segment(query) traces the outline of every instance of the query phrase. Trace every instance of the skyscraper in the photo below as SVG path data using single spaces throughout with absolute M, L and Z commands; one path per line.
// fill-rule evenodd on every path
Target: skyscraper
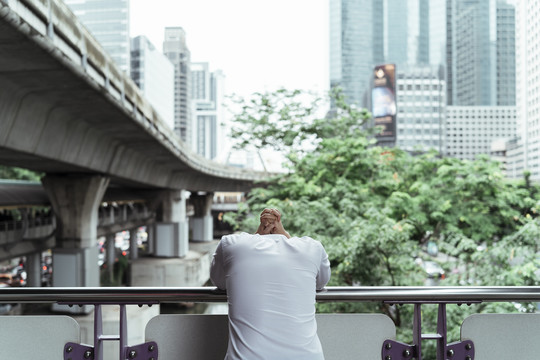
M 373 68 L 375 64 L 383 63 L 384 59 L 383 26 L 383 1 L 377 0 L 330 0 L 330 73 L 330 84 L 331 88 L 338 86 L 342 88 L 348 102 L 363 106 L 367 106 L 365 97 L 369 87 Z
M 399 72 L 399 67 L 410 65 L 426 65 L 430 63 L 429 57 L 430 53 L 429 30 L 429 0 L 386 0 L 387 8 L 385 12 L 386 16 L 385 27 L 385 62 L 396 64 Z
M 518 132 L 523 150 L 523 168 L 531 172 L 531 179 L 540 181 L 540 135 L 540 48 L 538 44 L 540 37 L 540 30 L 538 14 L 540 14 L 540 0 L 520 0 L 516 5 L 516 88 Z
M 165 27 L 165 36 L 163 46 L 163 53 L 171 61 L 174 66 L 175 72 L 175 88 L 174 129 L 182 140 L 190 145 L 192 141 L 191 107 L 190 82 L 190 73 L 191 55 L 187 45 L 185 31 L 180 27 Z
M 223 75 L 221 71 L 210 71 L 208 63 L 202 62 L 191 64 L 191 80 L 194 128 L 194 139 L 192 140 L 193 148 L 196 152 L 210 159 L 214 159 L 218 156 L 222 135 L 220 130 L 223 119 L 222 114 L 223 90 L 222 91 L 223 79 Z
M 515 17 L 515 6 L 505 3 L 499 2 L 497 6 L 497 61 L 496 65 L 497 69 L 497 105 L 505 106 L 516 104 L 516 75 L 515 52 L 516 48 Z
M 514 7 L 501 0 L 448 0 L 448 20 L 447 24 L 448 38 L 447 66 L 448 72 L 448 105 L 473 106 L 515 105 L 515 93 L 513 79 L 515 79 L 514 54 L 514 34 L 513 30 L 515 21 Z
M 144 36 L 139 36 L 132 39 L 131 44 L 131 77 L 142 91 L 145 96 L 167 125 L 174 130 L 174 67 L 170 60 L 157 50 L 153 44 Z
M 129 14 L 129 0 L 63 0 L 72 10 L 75 15 L 81 20 L 84 25 L 103 47 L 120 68 L 120 69 L 129 74 L 130 58 Z

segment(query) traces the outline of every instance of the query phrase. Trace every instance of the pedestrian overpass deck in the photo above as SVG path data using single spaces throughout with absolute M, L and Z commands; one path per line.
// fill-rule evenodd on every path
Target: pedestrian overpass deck
M 128 324 L 126 306 L 139 305 L 140 309 L 162 303 L 191 302 L 226 302 L 226 294 L 213 287 L 149 288 L 122 287 L 116 288 L 0 288 L 0 303 L 50 303 L 94 306 L 94 345 L 81 344 L 81 333 L 76 320 L 64 315 L 38 316 L 0 316 L 0 358 L 31 359 L 35 358 L 54 359 L 161 359 L 223 359 L 227 344 L 227 315 L 156 315 L 144 324 Z M 338 359 L 393 360 L 424 359 L 421 346 L 427 341 L 435 341 L 437 345 L 436 360 L 461 360 L 528 359 L 539 358 L 535 343 L 540 335 L 540 313 L 493 314 L 472 314 L 460 324 L 460 339 L 449 344 L 447 333 L 446 307 L 481 302 L 540 302 L 540 287 L 329 287 L 316 295 L 319 302 L 382 302 L 414 307 L 413 332 L 413 341 L 400 341 L 396 337 L 396 326 L 385 314 L 317 314 L 319 335 L 327 360 Z M 111 305 L 119 306 L 118 335 L 103 334 L 102 307 Z M 425 334 L 422 327 L 422 306 L 438 306 L 438 317 L 436 334 Z M 144 326 L 144 338 L 137 344 L 127 344 L 127 334 L 136 326 Z M 118 352 L 116 356 L 103 357 L 103 344 L 107 341 L 118 342 Z

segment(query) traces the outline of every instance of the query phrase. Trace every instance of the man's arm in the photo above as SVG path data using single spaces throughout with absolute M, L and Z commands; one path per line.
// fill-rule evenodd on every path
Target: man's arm
M 321 261 L 319 267 L 319 269 L 316 280 L 316 290 L 321 290 L 325 287 L 329 280 L 331 275 L 330 263 L 326 252 L 324 248 L 321 243 Z
M 220 241 L 213 256 L 211 264 L 210 273 L 210 278 L 213 284 L 222 290 L 226 290 L 226 277 L 223 260 L 223 250 L 222 241 Z

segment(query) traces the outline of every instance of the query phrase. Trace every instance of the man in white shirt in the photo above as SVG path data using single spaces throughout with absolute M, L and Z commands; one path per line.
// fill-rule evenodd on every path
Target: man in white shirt
M 291 237 L 281 224 L 281 214 L 275 209 L 265 209 L 261 215 L 261 223 L 256 234 L 241 233 L 224 236 L 219 243 L 213 258 L 211 268 L 211 280 L 218 288 L 227 290 L 229 310 L 229 344 L 225 360 L 323 360 L 324 356 L 318 336 L 315 315 L 316 290 L 321 290 L 327 283 L 330 277 L 330 266 L 328 257 L 321 243 L 309 237 Z

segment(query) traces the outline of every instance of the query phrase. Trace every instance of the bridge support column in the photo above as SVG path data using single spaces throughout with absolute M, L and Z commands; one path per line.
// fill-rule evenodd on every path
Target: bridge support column
M 27 282 L 26 286 L 31 287 L 42 287 L 41 274 L 41 253 L 33 253 L 26 256 L 26 262 L 25 267 L 27 275 Z
M 108 276 L 111 283 L 114 281 L 114 267 L 116 255 L 115 240 L 115 235 L 113 234 L 107 234 L 106 236 L 106 240 L 105 244 L 106 250 L 105 254 L 106 256 L 105 260 Z
M 163 193 L 161 205 L 162 207 L 161 221 L 157 221 L 152 234 L 154 238 L 153 243 L 156 256 L 171 257 L 183 257 L 187 255 L 189 248 L 188 227 L 188 223 L 186 215 L 186 194 L 184 190 L 170 190 Z
M 98 209 L 110 179 L 100 176 L 64 175 L 47 175 L 41 180 L 48 195 L 57 219 L 57 247 L 53 251 L 53 287 L 96 287 L 100 285 L 98 258 L 99 249 L 97 243 Z M 77 307 L 69 308 L 65 306 L 54 304 L 52 310 L 68 311 L 74 313 L 89 312 L 91 307 Z
M 135 228 L 130 230 L 130 249 L 129 256 L 130 260 L 134 260 L 138 258 L 138 243 L 137 238 L 138 228 Z
M 147 253 L 150 254 L 155 254 L 155 225 L 153 224 L 149 224 L 151 225 L 146 225 L 147 239 Z
M 191 220 L 192 230 L 192 241 L 213 241 L 213 218 L 211 214 L 211 209 L 213 201 L 213 193 L 211 192 L 205 193 L 191 194 L 190 201 L 194 207 L 194 215 Z

